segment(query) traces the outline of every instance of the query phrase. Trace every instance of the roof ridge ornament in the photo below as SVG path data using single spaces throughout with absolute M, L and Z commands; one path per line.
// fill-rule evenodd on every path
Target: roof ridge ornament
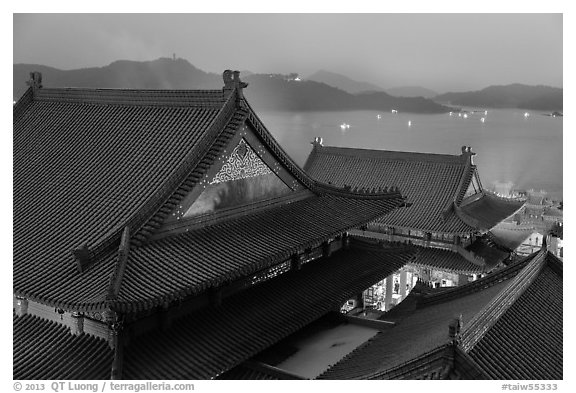
M 32 71 L 34 72 L 30 72 L 30 79 L 25 83 L 29 86 L 34 90 L 42 88 L 42 73 L 37 71 Z
M 317 147 L 323 147 L 323 138 L 321 137 L 316 137 L 311 143 L 313 147 L 313 149 Z
M 244 98 L 243 93 L 243 88 L 247 87 L 248 83 L 240 81 L 240 71 L 233 71 L 228 69 L 223 72 L 223 78 L 224 84 L 223 91 L 226 97 L 228 97 L 235 90 L 237 94 L 236 98 L 238 102 L 239 101 Z
M 474 165 L 472 159 L 473 156 L 477 154 L 476 153 L 472 151 L 470 146 L 462 146 L 461 149 L 462 152 L 461 155 L 465 160 L 469 160 L 471 165 Z

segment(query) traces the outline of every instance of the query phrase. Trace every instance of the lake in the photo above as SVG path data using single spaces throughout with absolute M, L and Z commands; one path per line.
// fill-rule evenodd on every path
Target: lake
M 563 118 L 544 116 L 542 112 L 528 111 L 529 115 L 525 116 L 526 111 L 517 109 L 489 109 L 486 113 L 482 112 L 469 113 L 467 119 L 456 114 L 417 114 L 368 111 L 320 112 L 258 112 L 259 116 L 269 130 L 293 159 L 302 167 L 311 149 L 310 143 L 316 136 L 323 137 L 323 145 L 346 147 L 437 153 L 459 155 L 463 145 L 470 146 L 476 154 L 474 161 L 478 168 L 484 187 L 492 188 L 494 182 L 513 182 L 516 189 L 545 189 L 556 198 L 561 198 L 563 189 L 562 175 L 563 171 Z M 349 128 L 342 128 L 340 124 L 348 124 Z

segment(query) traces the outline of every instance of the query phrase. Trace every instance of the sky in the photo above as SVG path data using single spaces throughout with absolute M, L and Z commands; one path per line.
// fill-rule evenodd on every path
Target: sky
M 497 84 L 523 83 L 563 87 L 563 14 L 458 13 L 418 14 L 381 13 L 371 14 L 191 14 L 30 14 L 15 13 L 13 17 L 13 63 L 33 63 L 68 69 L 105 66 L 119 59 L 146 61 L 174 55 L 183 58 L 204 71 L 219 73 L 229 68 L 260 73 L 297 73 L 305 77 L 321 69 L 343 74 L 353 79 L 373 83 L 384 88 L 403 86 L 421 86 L 440 92 L 474 90 Z

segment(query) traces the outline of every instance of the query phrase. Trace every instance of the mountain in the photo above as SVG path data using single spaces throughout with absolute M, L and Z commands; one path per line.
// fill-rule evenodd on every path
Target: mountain
M 352 94 L 370 91 L 384 91 L 384 89 L 376 85 L 366 82 L 357 81 L 343 75 L 324 70 L 320 70 L 306 78 L 306 80 L 311 81 L 324 83 L 330 86 L 332 86 Z
M 438 93 L 432 90 L 423 87 L 417 86 L 400 86 L 402 87 L 388 88 L 386 90 L 387 93 L 393 96 L 402 97 L 419 97 L 430 98 L 434 97 L 438 95 Z
M 40 65 L 24 64 L 17 64 L 13 66 L 13 93 L 16 100 L 23 94 L 27 87 L 24 81 L 28 80 L 30 71 L 42 71 L 44 87 L 81 87 L 104 88 L 130 88 L 153 89 L 217 89 L 222 87 L 221 75 L 204 72 L 183 59 L 160 58 L 156 60 L 143 62 L 122 60 L 113 62 L 109 66 L 70 70 L 66 71 Z
M 518 84 L 500 86 L 490 86 L 482 90 L 476 91 L 453 93 L 453 92 L 442 94 L 434 97 L 434 101 L 442 103 L 448 103 L 454 105 L 497 108 L 517 108 L 541 110 L 557 110 L 561 111 L 563 108 L 563 89 L 543 85 L 533 86 Z
M 423 98 L 412 98 L 394 97 L 384 92 L 368 92 L 356 94 L 352 94 L 324 83 L 307 80 L 298 81 L 278 75 L 260 74 L 254 74 L 242 79 L 249 83 L 249 87 L 245 91 L 245 95 L 256 109 L 265 110 L 292 110 L 296 111 L 333 110 L 370 110 L 389 111 L 393 109 L 404 112 L 423 113 L 444 113 L 452 109 Z
M 141 62 L 133 61 L 116 61 L 105 67 L 87 68 L 67 71 L 39 65 L 17 64 L 13 66 L 13 92 L 15 99 L 19 98 L 27 88 L 25 81 L 29 79 L 29 71 L 40 71 L 43 75 L 44 87 L 136 88 L 147 89 L 221 89 L 223 84 L 221 75 L 202 71 L 183 59 L 175 59 L 162 58 L 157 60 Z M 355 95 L 320 82 L 295 80 L 296 74 L 287 75 L 275 74 L 250 74 L 241 78 L 250 84 L 244 93 L 256 110 L 288 110 L 299 111 L 371 109 L 383 111 L 394 109 L 405 112 L 426 113 L 443 113 L 452 109 L 423 98 L 407 98 L 393 97 L 383 92 L 374 92 Z

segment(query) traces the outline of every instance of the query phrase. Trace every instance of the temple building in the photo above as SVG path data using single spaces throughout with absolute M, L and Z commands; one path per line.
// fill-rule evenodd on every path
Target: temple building
M 437 154 L 373 150 L 324 146 L 321 138 L 316 138 L 304 168 L 313 178 L 339 187 L 360 188 L 376 188 L 391 185 L 399 187 L 407 198 L 410 208 L 380 217 L 354 232 L 354 236 L 373 239 L 406 242 L 419 248 L 418 256 L 411 264 L 387 279 L 381 287 L 385 294 L 382 309 L 386 311 L 403 299 L 419 279 L 434 287 L 456 286 L 468 283 L 497 268 L 504 266 L 503 262 L 510 256 L 510 252 L 492 241 L 486 234 L 490 229 L 519 210 L 524 203 L 523 199 L 501 197 L 484 189 L 473 161 L 474 154 L 469 147 L 463 147 L 460 155 Z M 365 293 L 364 298 L 371 298 L 370 293 Z M 391 298 L 390 291 L 395 298 Z
M 311 366 L 297 368 L 288 360 L 272 358 L 263 353 L 224 374 L 219 378 L 228 379 L 435 379 L 563 380 L 563 309 L 562 290 L 563 264 L 544 246 L 535 253 L 473 282 L 447 289 L 433 289 L 418 283 L 405 300 L 379 320 L 365 320 L 354 317 L 339 317 L 347 320 L 331 329 L 351 328 L 360 324 L 365 331 L 372 329 L 356 347 L 343 356 L 324 362 L 323 368 L 310 371 Z M 327 345 L 326 352 L 333 349 Z M 349 341 L 348 337 L 339 341 Z
M 414 257 L 415 248 L 394 242 L 375 246 L 349 238 L 348 231 L 406 206 L 405 199 L 398 188 L 352 190 L 318 182 L 298 167 L 276 142 L 246 101 L 238 72 L 225 71 L 223 89 L 207 91 L 168 91 L 70 88 L 43 88 L 41 73 L 32 73 L 27 92 L 14 106 L 13 377 L 19 379 L 208 379 L 218 376 L 335 309 L 351 297 L 405 265 Z
M 156 90 L 44 88 L 40 72 L 31 73 L 28 90 L 13 107 L 14 142 L 13 209 L 13 379 L 161 379 L 452 378 L 535 379 L 562 378 L 562 263 L 542 245 L 541 250 L 481 277 L 493 268 L 496 252 L 508 256 L 483 234 L 522 205 L 518 200 L 505 200 L 483 192 L 468 148 L 459 156 L 428 157 L 423 163 L 404 158 L 381 178 L 371 166 L 346 170 L 370 186 L 332 179 L 316 179 L 309 160 L 306 171 L 298 167 L 273 138 L 245 98 L 239 72 L 224 71 L 222 90 Z M 330 364 L 319 363 L 312 376 L 300 373 L 288 355 L 275 350 L 296 336 L 325 323 L 336 324 L 338 329 L 354 336 L 354 344 L 331 346 Z M 393 288 L 398 271 L 398 291 L 406 299 L 378 320 L 340 314 L 340 306 L 350 298 L 364 298 L 365 289 L 383 281 Z M 437 270 L 476 280 L 453 288 L 431 288 L 428 284 Z M 414 289 L 408 284 L 407 266 L 415 275 Z M 394 294 L 388 291 L 383 300 L 391 304 Z

